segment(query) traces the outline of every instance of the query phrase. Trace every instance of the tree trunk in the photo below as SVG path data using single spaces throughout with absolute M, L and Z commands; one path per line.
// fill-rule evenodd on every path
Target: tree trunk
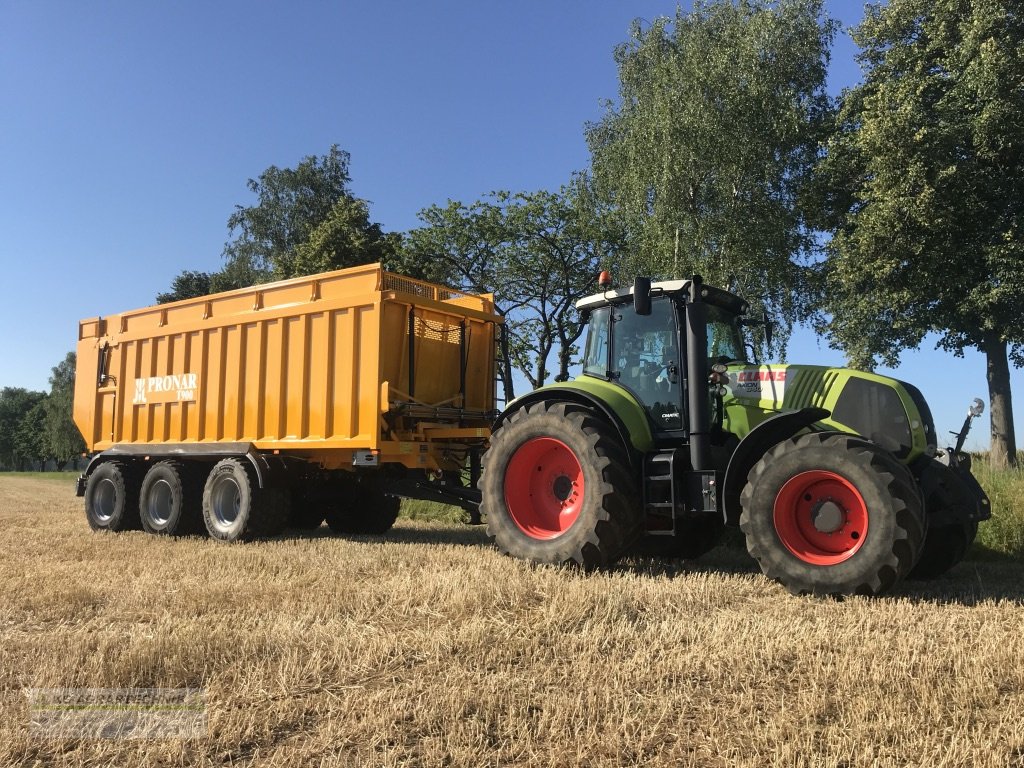
M 985 334 L 984 343 L 984 350 L 987 360 L 987 377 L 990 405 L 991 435 L 990 457 L 993 465 L 997 467 L 1016 466 L 1017 462 L 1009 368 L 1007 356 L 1007 344 L 995 331 Z

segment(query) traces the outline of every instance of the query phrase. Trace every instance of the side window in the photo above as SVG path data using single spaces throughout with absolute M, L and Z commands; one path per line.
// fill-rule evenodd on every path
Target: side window
M 608 369 L 609 315 L 610 307 L 603 307 L 593 311 L 589 323 L 589 330 L 584 358 L 584 372 L 601 377 L 606 376 Z

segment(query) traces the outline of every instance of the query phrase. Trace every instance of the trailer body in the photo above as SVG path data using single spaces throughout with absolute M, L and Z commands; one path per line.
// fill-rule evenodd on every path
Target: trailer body
M 495 413 L 495 344 L 501 320 L 490 295 L 474 295 L 387 272 L 378 265 L 367 265 L 84 320 L 79 325 L 74 417 L 90 451 L 149 457 L 219 455 L 250 452 L 301 459 L 327 469 L 390 465 L 430 471 L 460 470 L 468 447 L 486 442 Z

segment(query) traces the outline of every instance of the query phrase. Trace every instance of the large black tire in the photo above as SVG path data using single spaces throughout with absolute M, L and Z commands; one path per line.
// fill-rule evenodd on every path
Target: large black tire
M 921 479 L 926 494 L 925 505 L 929 526 L 920 559 L 908 577 L 912 579 L 928 579 L 935 578 L 947 572 L 965 557 L 976 537 L 979 522 L 965 519 L 976 505 L 976 494 L 985 495 L 973 477 L 966 471 L 956 471 L 932 459 L 923 471 Z
M 198 467 L 182 462 L 170 460 L 155 463 L 145 475 L 141 486 L 139 502 L 139 513 L 142 526 L 148 533 L 162 535 L 185 535 L 205 532 L 202 515 L 203 477 Z
M 286 527 L 302 531 L 314 531 L 320 528 L 324 521 L 326 514 L 323 508 L 307 506 L 302 496 L 297 497 L 293 494 L 291 498 L 292 507 L 288 519 Z
M 88 477 L 85 493 L 85 507 L 88 523 L 94 531 L 106 530 L 114 532 L 137 529 L 140 527 L 139 514 L 139 474 L 133 466 L 127 462 L 109 461 L 98 466 Z
M 256 471 L 246 459 L 228 458 L 217 463 L 208 475 L 203 492 L 203 520 L 210 537 L 223 541 L 248 541 L 277 534 L 281 530 L 287 518 L 286 494 L 278 488 L 260 488 Z
M 589 410 L 573 404 L 544 401 L 517 411 L 493 433 L 488 451 L 484 454 L 480 486 L 482 494 L 481 510 L 487 521 L 487 532 L 502 552 L 538 563 L 577 566 L 590 569 L 613 564 L 642 533 L 642 513 L 637 488 L 624 447 L 612 426 Z
M 740 522 L 750 554 L 758 561 L 763 572 L 797 594 L 840 595 L 878 595 L 890 589 L 910 572 L 920 555 L 926 528 L 921 500 L 910 472 L 882 449 L 857 437 L 833 434 L 809 434 L 785 441 L 771 449 L 753 468 L 741 496 L 742 512 Z
M 930 526 L 927 534 L 919 561 L 909 575 L 911 579 L 930 579 L 940 576 L 964 559 L 977 535 L 978 525 L 977 521 L 966 521 L 958 523 Z
M 350 495 L 343 502 L 328 508 L 325 515 L 327 524 L 334 533 L 364 535 L 382 535 L 392 528 L 399 514 L 401 499 L 387 494 L 380 476 L 375 472 L 364 474 L 352 483 Z
M 721 517 L 717 515 L 706 519 L 677 521 L 675 536 L 657 536 L 647 535 L 641 538 L 630 550 L 630 554 L 689 560 L 697 559 L 717 546 L 721 540 L 724 528 Z

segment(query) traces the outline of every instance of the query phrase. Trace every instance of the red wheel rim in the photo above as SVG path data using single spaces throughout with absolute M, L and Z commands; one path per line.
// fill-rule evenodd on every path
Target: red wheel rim
M 869 517 L 866 503 L 853 484 L 838 474 L 823 470 L 813 470 L 796 475 L 785 483 L 776 497 L 774 507 L 774 525 L 781 543 L 796 557 L 806 563 L 825 566 L 838 564 L 853 556 L 864 543 L 868 530 Z
M 513 521 L 528 536 L 538 539 L 552 539 L 566 532 L 578 519 L 583 504 L 584 490 L 583 470 L 574 452 L 562 442 L 554 438 L 538 437 L 527 441 L 517 448 L 508 462 L 504 483 L 505 504 Z

